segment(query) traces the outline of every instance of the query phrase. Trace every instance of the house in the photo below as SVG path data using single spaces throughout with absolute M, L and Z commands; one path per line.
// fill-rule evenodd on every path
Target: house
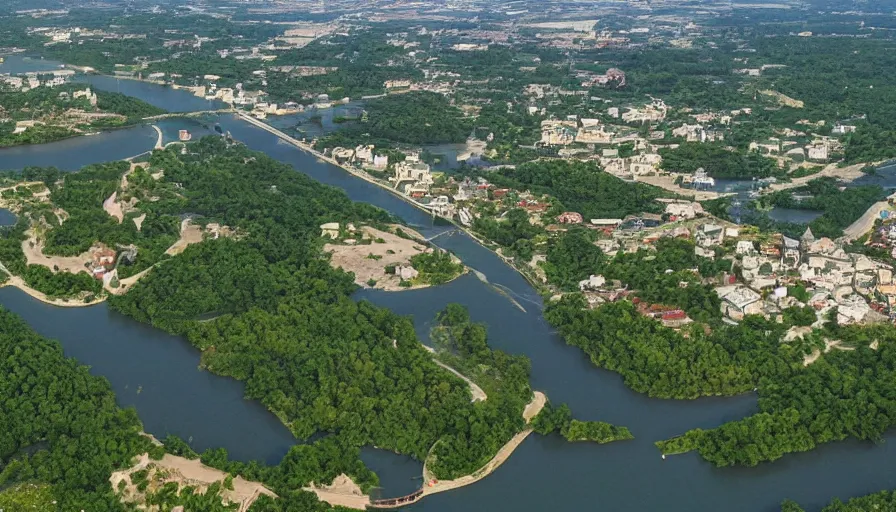
M 610 239 L 604 239 L 593 242 L 604 254 L 613 255 L 617 254 L 620 249 L 619 243 L 614 240 Z
M 402 266 L 400 265 L 395 267 L 395 274 L 402 280 L 409 281 L 419 276 L 419 272 L 411 266 Z
M 429 165 L 421 162 L 417 162 L 409 163 L 406 161 L 396 165 L 394 178 L 395 188 L 409 192 L 412 187 L 417 191 L 427 191 L 429 186 L 434 182 Z
M 706 214 L 703 208 L 699 203 L 679 202 L 671 203 L 666 205 L 665 213 L 677 219 L 692 219 L 700 215 Z
M 373 152 L 374 146 L 370 145 L 366 146 L 364 145 L 360 145 L 355 148 L 355 158 L 363 164 L 370 164 L 374 162 L 374 157 Z
M 386 169 L 388 166 L 388 156 L 384 155 L 375 155 L 373 161 L 373 166 L 375 169 L 382 170 Z
M 724 229 L 722 226 L 714 224 L 704 224 L 697 230 L 696 237 L 697 244 L 703 247 L 709 247 L 717 245 L 721 245 L 724 239 Z
M 579 289 L 582 291 L 590 290 L 595 291 L 603 289 L 603 288 L 606 283 L 606 279 L 601 275 L 591 275 L 589 279 L 583 280 L 579 282 Z
M 813 145 L 807 146 L 807 158 L 814 161 L 825 162 L 828 160 L 829 156 L 828 146 L 823 144 L 819 145 Z
M 725 294 L 720 296 L 722 300 L 722 311 L 733 320 L 742 320 L 744 316 L 755 314 L 760 314 L 762 311 L 761 297 L 759 293 L 749 288 L 741 286 L 736 286 L 733 290 L 721 292 Z
M 785 236 L 783 239 L 783 247 L 782 264 L 788 267 L 793 268 L 797 267 L 800 262 L 801 254 L 799 249 L 800 245 L 800 242 L 794 239 Z
M 856 296 L 852 296 L 846 298 L 837 305 L 837 321 L 838 325 L 850 325 L 864 323 L 871 310 L 870 306 L 860 297 Z
M 321 236 L 328 237 L 332 239 L 335 239 L 339 237 L 340 229 L 340 224 L 335 222 L 330 223 L 325 223 L 320 226 L 321 230 Z
M 562 224 L 580 224 L 583 222 L 583 218 L 581 214 L 576 212 L 565 212 L 557 217 L 557 221 Z
M 116 251 L 106 247 L 99 247 L 93 254 L 93 262 L 95 267 L 103 267 L 110 266 L 115 264 Z
M 664 311 L 661 316 L 661 322 L 665 327 L 674 328 L 678 328 L 691 322 L 691 320 L 683 310 Z
M 336 161 L 340 163 L 344 163 L 349 161 L 353 158 L 355 153 L 353 149 L 337 147 L 332 150 L 332 156 Z
M 742 240 L 737 242 L 735 253 L 742 256 L 755 254 L 756 250 L 754 245 L 752 241 Z

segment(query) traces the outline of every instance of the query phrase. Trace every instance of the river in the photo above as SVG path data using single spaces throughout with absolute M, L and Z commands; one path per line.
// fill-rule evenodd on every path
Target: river
M 200 134 L 210 122 L 217 122 L 235 138 L 319 180 L 345 190 L 349 197 L 385 208 L 428 236 L 443 233 L 433 242 L 456 253 L 467 264 L 487 276 L 486 284 L 471 273 L 441 287 L 401 292 L 359 291 L 356 296 L 412 317 L 419 334 L 424 341 L 434 314 L 451 301 L 467 305 L 473 319 L 488 324 L 491 346 L 532 359 L 532 387 L 545 392 L 554 403 L 567 402 L 579 419 L 607 421 L 629 427 L 637 439 L 605 445 L 567 443 L 558 437 L 531 436 L 497 472 L 475 485 L 427 498 L 407 510 L 438 512 L 507 510 L 530 512 L 558 509 L 580 510 L 693 511 L 774 511 L 784 498 L 793 498 L 811 510 L 837 496 L 843 498 L 896 487 L 896 444 L 835 443 L 755 468 L 717 469 L 690 453 L 662 460 L 652 442 L 698 427 L 712 427 L 756 411 L 755 395 L 682 401 L 651 399 L 627 389 L 618 375 L 594 367 L 578 348 L 567 347 L 540 315 L 541 298 L 519 274 L 465 234 L 443 226 L 434 226 L 429 216 L 390 193 L 319 160 L 228 114 L 210 121 L 165 120 L 165 139 L 172 140 L 180 126 Z M 44 305 L 13 289 L 1 289 L 0 304 L 23 316 L 39 333 L 58 339 L 67 353 L 109 379 L 122 405 L 135 407 L 149 432 L 162 437 L 169 432 L 191 439 L 196 449 L 222 445 L 236 458 L 276 462 L 294 441 L 278 420 L 256 403 L 242 399 L 243 384 L 198 370 L 199 353 L 184 341 L 109 311 L 105 306 L 65 309 Z M 156 85 L 89 76 L 94 87 L 116 89 L 172 111 L 186 106 L 205 111 L 208 102 L 187 93 Z M 399 495 L 419 485 L 419 463 L 375 450 L 364 450 L 364 460 L 381 475 L 385 495 Z M 53 144 L 37 147 L 40 161 L 59 166 L 70 159 L 101 161 L 119 158 L 112 145 L 63 149 Z M 91 137 L 103 142 L 114 132 Z M 23 158 L 16 166 L 31 165 Z M 150 150 L 153 141 L 138 151 Z

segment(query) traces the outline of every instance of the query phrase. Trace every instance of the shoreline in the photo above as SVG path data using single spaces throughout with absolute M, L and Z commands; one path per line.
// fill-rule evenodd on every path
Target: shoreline
M 337 489 L 314 486 L 305 489 L 316 494 L 319 499 L 331 505 L 352 508 L 357 510 L 376 509 L 393 510 L 417 503 L 427 496 L 449 491 L 477 483 L 491 474 L 510 458 L 519 446 L 535 431 L 528 427 L 513 436 L 508 442 L 501 446 L 494 456 L 478 469 L 469 474 L 450 480 L 437 480 L 427 467 L 427 461 L 424 461 L 422 475 L 424 483 L 421 489 L 403 497 L 372 500 L 368 494 L 359 494 L 360 491 L 352 492 L 357 486 L 349 486 L 339 485 Z M 547 401 L 546 395 L 539 391 L 533 391 L 533 398 L 524 408 L 522 415 L 527 424 L 542 410 Z M 437 440 L 433 447 L 441 442 Z
M 378 181 L 362 171 L 346 165 L 338 163 L 335 159 L 327 156 L 315 149 L 309 144 L 301 141 L 270 125 L 252 117 L 242 111 L 235 114 L 241 119 L 268 132 L 325 162 L 333 165 L 354 176 L 389 192 L 409 204 L 428 214 L 433 214 L 422 205 L 394 189 Z M 487 245 L 480 237 L 476 235 L 468 228 L 451 219 L 439 216 L 440 218 L 448 222 L 456 229 L 466 234 L 482 247 L 496 255 L 506 264 L 518 273 L 537 291 L 541 291 L 543 284 L 535 281 L 513 263 L 511 259 L 499 253 Z
M 35 299 L 46 304 L 58 307 L 76 308 L 81 307 L 90 307 L 105 302 L 108 297 L 101 295 L 91 301 L 87 302 L 82 301 L 78 302 L 77 299 L 52 299 L 45 294 L 28 286 L 21 277 L 10 274 L 8 279 L 5 283 L 0 284 L 0 288 L 7 287 L 11 287 L 16 288 Z

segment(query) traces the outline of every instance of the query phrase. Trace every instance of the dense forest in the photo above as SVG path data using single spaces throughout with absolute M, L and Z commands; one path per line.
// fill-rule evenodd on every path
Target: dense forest
M 763 377 L 785 373 L 803 357 L 801 349 L 778 342 L 787 326 L 752 317 L 738 326 L 721 325 L 708 334 L 699 327 L 686 331 L 688 336 L 663 326 L 655 320 L 639 313 L 631 302 L 625 301 L 605 304 L 594 309 L 588 309 L 584 298 L 578 295 L 570 295 L 549 305 L 545 314 L 549 322 L 557 328 L 568 344 L 581 348 L 597 366 L 620 373 L 630 388 L 653 397 L 682 399 L 716 395 L 733 395 L 754 389 Z
M 420 144 L 461 143 L 465 141 L 472 131 L 472 122 L 444 96 L 428 92 L 412 92 L 404 94 L 392 95 L 367 102 L 365 108 L 368 114 L 368 121 L 354 124 L 343 129 L 347 136 L 363 134 L 375 139 L 379 138 L 401 143 Z
M 497 185 L 520 190 L 529 190 L 538 194 L 547 194 L 557 199 L 565 209 L 581 213 L 585 219 L 598 218 L 622 218 L 628 215 L 646 212 L 660 212 L 661 205 L 654 200 L 667 194 L 661 190 L 647 185 L 627 183 L 601 170 L 596 164 L 587 162 L 556 160 L 527 163 L 513 168 L 505 168 L 495 173 L 488 174 L 488 178 Z
M 896 492 L 888 491 L 883 491 L 876 493 L 850 499 L 845 503 L 839 499 L 835 498 L 830 504 L 821 509 L 821 512 L 880 512 L 896 510 Z M 792 500 L 786 500 L 782 505 L 781 512 L 807 512 Z
M 35 334 L 21 319 L 0 308 L 0 393 L 4 411 L 0 418 L 0 505 L 6 510 L 23 510 L 18 504 L 32 502 L 46 508 L 51 500 L 57 510 L 122 511 L 109 482 L 110 473 L 128 465 L 132 457 L 152 449 L 149 439 L 140 435 L 141 425 L 135 411 L 119 409 L 107 380 L 90 375 L 87 368 L 64 356 L 59 345 Z
M 64 356 L 58 343 L 40 337 L 15 315 L 0 309 L 0 392 L 4 414 L 0 415 L 0 508 L 12 512 L 31 510 L 80 510 L 119 512 L 133 509 L 120 502 L 109 482 L 111 473 L 129 466 L 136 455 L 148 452 L 151 458 L 158 459 L 167 451 L 177 455 L 196 456 L 183 441 L 169 436 L 163 449 L 153 445 L 148 437 L 141 434 L 142 427 L 134 409 L 119 409 L 107 380 L 90 374 L 87 368 Z M 338 439 L 326 438 L 313 444 L 293 446 L 278 466 L 228 461 L 224 449 L 210 450 L 202 454 L 202 461 L 209 465 L 265 483 L 281 496 L 276 500 L 262 499 L 253 504 L 251 511 L 309 512 L 331 510 L 329 505 L 319 502 L 313 494 L 300 490 L 310 482 L 328 482 L 343 471 L 354 475 L 365 488 L 377 482 L 376 478 L 358 459 L 358 448 L 340 445 Z M 214 486 L 202 494 L 168 485 L 148 495 L 148 502 L 163 506 L 166 511 L 179 504 L 194 512 L 222 512 L 236 508 L 223 506 Z
M 186 210 L 220 221 L 247 234 L 242 240 L 218 239 L 194 245 L 151 272 L 126 295 L 109 300 L 114 309 L 172 332 L 183 334 L 203 352 L 202 365 L 211 371 L 247 382 L 246 397 L 259 400 L 277 414 L 300 439 L 318 432 L 329 432 L 345 447 L 372 445 L 424 459 L 439 439 L 434 468 L 441 477 L 453 477 L 479 468 L 520 426 L 520 412 L 495 400 L 472 404 L 466 384 L 435 364 L 420 344 L 410 321 L 365 302 L 355 302 L 349 297 L 355 288 L 351 276 L 329 266 L 322 251 L 319 227 L 323 222 L 379 222 L 391 220 L 384 212 L 367 205 L 352 203 L 343 193 L 320 184 L 267 157 L 216 138 L 206 138 L 192 145 L 190 155 L 180 155 L 172 150 L 154 153 L 151 164 L 165 169 L 165 180 L 181 183 Z M 213 313 L 218 316 L 213 321 L 199 322 L 195 319 Z M 507 426 L 483 438 L 480 434 L 499 425 Z
M 533 429 L 539 434 L 544 435 L 556 432 L 571 442 L 586 441 L 601 443 L 623 440 L 635 439 L 628 428 L 615 426 L 606 422 L 594 421 L 582 421 L 573 419 L 571 409 L 565 404 L 555 408 L 549 402 L 532 422 Z
M 747 179 L 756 178 L 763 178 L 783 174 L 783 170 L 779 169 L 775 160 L 762 156 L 755 152 L 745 152 L 737 150 L 731 150 L 720 144 L 710 143 L 685 143 L 674 149 L 663 149 L 659 151 L 662 157 L 662 169 L 667 171 L 691 174 L 702 167 L 711 176 L 715 178 Z
M 851 438 L 878 442 L 884 433 L 896 423 L 896 403 L 894 399 L 894 377 L 896 373 L 896 330 L 891 326 L 883 325 L 863 328 L 829 326 L 825 336 L 838 339 L 848 350 L 832 350 L 807 367 L 798 366 L 790 371 L 766 373 L 769 378 L 759 385 L 759 413 L 744 419 L 730 422 L 711 430 L 694 429 L 680 437 L 656 443 L 667 454 L 696 450 L 707 460 L 719 466 L 740 465 L 755 465 L 761 462 L 775 460 L 788 453 L 811 450 L 819 444 Z

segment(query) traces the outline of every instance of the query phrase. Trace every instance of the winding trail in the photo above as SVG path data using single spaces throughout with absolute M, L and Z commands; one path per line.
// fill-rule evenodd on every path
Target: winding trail
M 439 366 L 465 381 L 470 387 L 472 398 L 472 402 L 483 401 L 487 400 L 487 395 L 481 387 L 471 380 L 453 368 L 443 363 L 437 359 L 433 358 L 433 361 Z M 436 354 L 435 349 L 426 345 L 422 345 L 424 349 L 434 355 Z

